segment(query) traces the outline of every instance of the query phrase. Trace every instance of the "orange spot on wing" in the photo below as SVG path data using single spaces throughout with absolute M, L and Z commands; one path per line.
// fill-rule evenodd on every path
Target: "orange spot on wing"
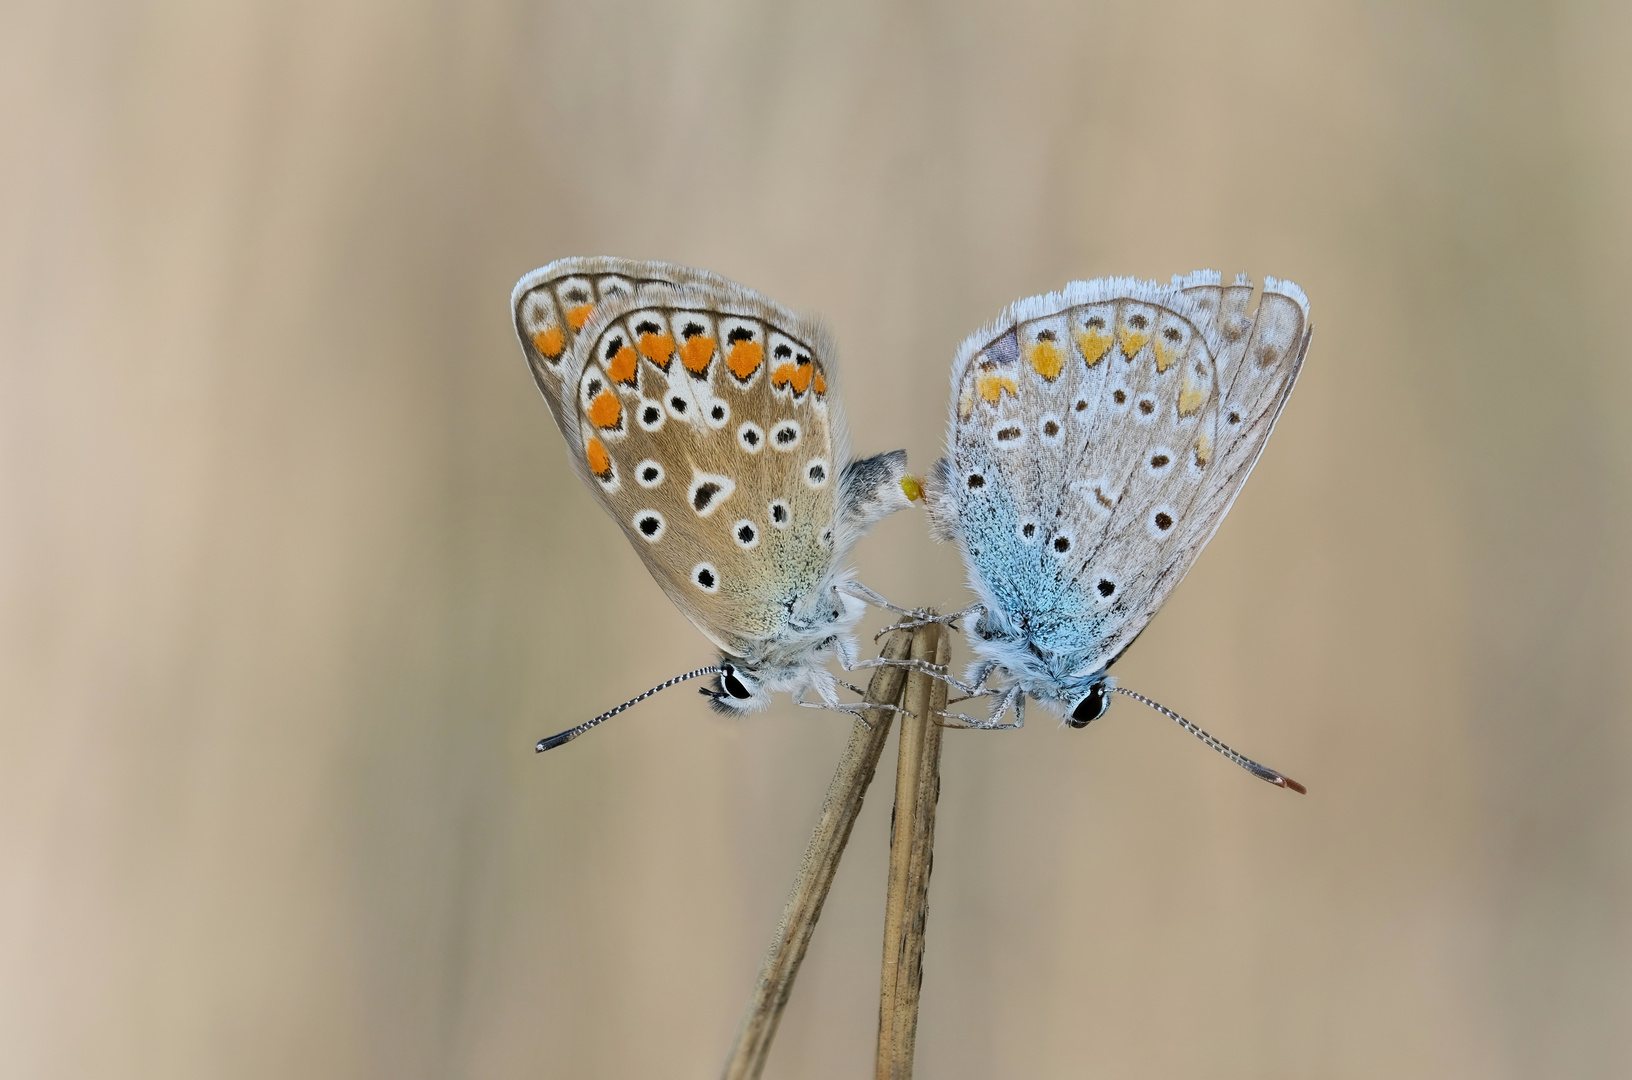
M 1178 357 L 1179 349 L 1166 347 L 1160 340 L 1153 342 L 1153 348 L 1157 373 L 1164 373 L 1175 361 Z
M 809 388 L 814 376 L 814 366 L 808 363 L 798 365 L 791 379 L 791 384 L 795 393 L 803 395 Z
M 594 304 L 585 304 L 566 310 L 566 321 L 574 332 L 580 331 L 592 314 L 594 308 Z
M 825 396 L 827 389 L 827 385 L 823 374 L 818 370 L 814 376 L 813 385 L 817 394 Z
M 726 362 L 730 371 L 738 380 L 747 381 L 762 365 L 764 355 L 762 345 L 756 341 L 740 340 L 732 345 Z
M 1005 391 L 1012 396 L 1018 397 L 1018 390 L 1014 380 L 1007 376 L 995 375 L 988 375 L 977 378 L 977 393 L 985 401 L 990 404 L 996 404 Z
M 532 341 L 538 351 L 547 358 L 553 360 L 558 359 L 564 350 L 565 346 L 565 336 L 560 326 L 553 324 L 533 335 Z
M 604 390 L 593 400 L 588 413 L 591 423 L 602 429 L 611 429 L 617 427 L 621 421 L 622 407 L 617 397 L 609 390 Z
M 586 457 L 592 474 L 604 480 L 609 479 L 612 474 L 612 466 L 610 457 L 604 446 L 599 439 L 591 438 L 586 446 Z
M 797 364 L 781 364 L 772 371 L 772 385 L 778 389 L 790 385 L 795 394 L 803 395 L 808 389 L 816 377 L 814 366 L 808 362 Z
M 669 368 L 676 345 L 673 337 L 667 333 L 659 334 L 646 333 L 640 336 L 638 346 L 640 353 L 657 366 L 666 372 Z
M 1194 456 L 1195 464 L 1199 467 L 1204 467 L 1209 463 L 1212 451 L 1210 439 L 1203 432 L 1198 438 L 1194 450 Z
M 1111 337 L 1092 328 L 1077 333 L 1076 339 L 1088 367 L 1093 367 L 1106 355 L 1112 343 Z
M 1131 361 L 1148 340 L 1149 334 L 1131 331 L 1124 326 L 1119 329 L 1119 336 L 1121 340 L 1121 350 L 1126 358 Z
M 626 385 L 632 386 L 636 383 L 637 358 L 635 350 L 625 344 L 613 357 L 609 362 L 607 368 L 608 375 L 613 381 Z
M 1063 367 L 1063 356 L 1053 341 L 1039 340 L 1029 347 L 1029 359 L 1035 371 L 1045 380 L 1051 382 L 1057 379 Z
M 706 371 L 715 351 L 716 343 L 714 339 L 703 335 L 697 335 L 685 341 L 680 350 L 682 362 L 688 372 L 699 375 Z
M 1186 381 L 1178 396 L 1177 409 L 1179 417 L 1188 417 L 1198 414 L 1207 400 L 1208 392 L 1204 389 L 1199 389 Z

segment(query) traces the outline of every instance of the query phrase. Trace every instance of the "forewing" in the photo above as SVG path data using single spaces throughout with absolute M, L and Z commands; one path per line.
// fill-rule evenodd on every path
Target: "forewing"
M 1164 286 L 1122 278 L 1074 283 L 1062 292 L 1018 302 L 1002 319 L 965 342 L 953 371 L 952 459 L 936 481 L 930 508 L 942 532 L 956 535 L 1000 622 L 1078 670 L 1090 671 L 1109 661 L 1137 634 L 1196 557 L 1239 491 L 1292 384 L 1307 338 L 1307 305 L 1296 287 L 1272 280 L 1255 320 L 1245 319 L 1240 283 L 1225 291 L 1214 274 L 1200 273 Z
M 683 265 L 599 256 L 562 258 L 527 274 L 517 283 L 512 295 L 512 311 L 516 331 L 536 381 L 564 434 L 570 423 L 563 420 L 563 386 L 574 343 L 590 321 L 598 305 L 633 294 L 639 287 L 695 285 L 719 288 L 729 283 L 712 273 Z
M 839 478 L 850 457 L 832 372 L 833 352 L 819 328 L 749 290 L 723 283 L 650 288 L 606 301 L 595 313 L 572 352 L 563 385 L 572 387 L 569 442 L 575 465 L 672 599 L 720 648 L 740 657 L 805 615 L 834 571 Z

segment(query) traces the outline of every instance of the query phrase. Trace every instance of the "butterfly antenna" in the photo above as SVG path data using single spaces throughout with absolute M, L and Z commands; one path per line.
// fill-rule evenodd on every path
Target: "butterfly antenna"
M 717 666 L 708 666 L 674 677 L 656 686 L 628 701 L 578 726 L 541 740 L 536 745 L 535 750 L 540 753 L 560 746 L 578 737 L 593 728 L 661 691 L 680 683 L 701 676 L 720 673 L 721 668 Z
M 1300 783 L 1241 754 L 1170 709 L 1134 691 L 1121 687 L 1108 687 L 1113 690 L 1142 703 L 1173 720 L 1205 744 L 1254 775 L 1274 785 L 1293 790 L 1301 794 L 1307 794 L 1307 789 Z

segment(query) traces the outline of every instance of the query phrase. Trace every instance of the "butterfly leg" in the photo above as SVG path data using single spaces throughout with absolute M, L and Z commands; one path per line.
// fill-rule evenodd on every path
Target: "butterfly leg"
M 920 660 L 908 659 L 893 660 L 881 657 L 873 659 L 860 661 L 846 666 L 846 670 L 853 670 L 885 666 L 902 668 L 908 670 L 922 672 L 942 681 L 955 688 L 960 692 L 972 696 L 978 696 L 993 691 L 983 691 L 978 684 L 966 684 L 950 676 L 945 667 Z
M 835 590 L 843 591 L 874 606 L 894 613 L 911 617 L 921 617 L 930 614 L 924 609 L 908 609 L 895 604 L 872 589 L 857 581 L 851 580 L 834 586 Z
M 984 605 L 978 602 L 962 610 L 944 615 L 934 615 L 927 611 L 914 612 L 911 618 L 898 623 L 886 626 L 875 634 L 875 642 L 886 634 L 896 630 L 911 630 L 923 625 L 938 623 L 955 627 L 957 621 L 966 617 L 984 613 L 985 609 Z
M 1004 691 L 981 691 L 988 694 L 1001 693 L 1001 697 L 989 716 L 983 719 L 962 714 L 939 712 L 936 717 L 954 723 L 943 723 L 942 726 L 978 730 L 1015 730 L 1023 727 L 1025 694 L 1017 687 L 1012 687 Z M 1003 723 L 1002 718 L 1012 705 L 1015 716 L 1013 723 Z
M 802 693 L 793 700 L 795 704 L 802 707 L 827 710 L 847 714 L 867 724 L 867 712 L 875 710 L 910 715 L 907 711 L 893 704 L 873 704 L 862 702 L 843 704 L 818 701 L 804 701 Z

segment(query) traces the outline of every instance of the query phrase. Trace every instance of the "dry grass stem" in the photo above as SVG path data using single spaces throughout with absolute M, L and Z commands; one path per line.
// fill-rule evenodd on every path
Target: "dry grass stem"
M 876 1077 L 880 1080 L 909 1080 L 912 1073 L 919 1002 L 929 879 L 932 867 L 935 814 L 939 793 L 942 730 L 934 715 L 946 708 L 947 683 L 922 672 L 912 672 L 907 679 L 900 732 L 895 809 L 893 818 L 881 984 Z M 949 659 L 950 641 L 942 626 L 931 624 L 917 629 L 912 645 L 911 658 L 945 666 Z
M 797 878 L 785 906 L 723 1072 L 724 1080 L 756 1080 L 761 1075 L 779 1022 L 852 829 L 883 750 L 893 714 L 887 710 L 868 710 L 866 721 L 856 720 L 846 750 L 827 792 Z M 873 671 L 865 701 L 879 705 L 899 705 L 907 678 L 902 667 L 882 666 Z M 897 631 L 887 640 L 881 656 L 895 660 L 906 658 L 912 650 L 914 633 Z

